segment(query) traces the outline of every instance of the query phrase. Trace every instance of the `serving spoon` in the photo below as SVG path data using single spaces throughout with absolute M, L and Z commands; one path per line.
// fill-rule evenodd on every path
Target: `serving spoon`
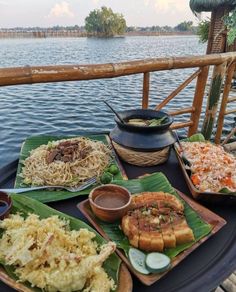
M 121 117 L 113 108 L 106 100 L 103 100 L 103 101 L 111 110 L 117 117 L 122 124 L 125 124 L 125 122 Z
M 188 165 L 186 166 L 191 167 L 191 163 L 187 158 L 185 154 L 185 152 L 181 143 L 178 136 L 177 132 L 175 130 L 176 140 L 176 141 L 179 146 L 180 152 L 181 150 L 182 155 L 180 155 L 185 165 Z

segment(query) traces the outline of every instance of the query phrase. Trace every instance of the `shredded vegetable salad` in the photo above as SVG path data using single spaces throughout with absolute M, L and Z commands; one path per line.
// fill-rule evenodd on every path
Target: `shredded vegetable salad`
M 184 154 L 190 163 L 191 164 L 190 168 L 192 173 L 191 176 L 191 180 L 197 189 L 204 192 L 218 192 L 224 188 L 226 188 L 230 191 L 236 191 L 236 160 L 234 156 L 224 151 L 223 147 L 219 145 L 215 145 L 209 142 L 181 142 Z

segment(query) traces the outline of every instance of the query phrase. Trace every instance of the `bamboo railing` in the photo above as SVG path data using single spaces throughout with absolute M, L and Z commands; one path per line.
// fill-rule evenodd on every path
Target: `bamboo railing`
M 28 84 L 50 82 L 73 81 L 120 77 L 134 74 L 143 73 L 143 83 L 142 108 L 148 108 L 149 102 L 149 93 L 151 72 L 166 70 L 192 68 L 198 69 L 180 85 L 155 108 L 157 111 L 161 109 L 171 100 L 175 97 L 190 83 L 197 78 L 195 92 L 193 99 L 192 106 L 187 108 L 182 108 L 169 114 L 177 116 L 186 113 L 191 114 L 190 120 L 173 124 L 171 128 L 175 129 L 188 127 L 188 135 L 192 135 L 198 131 L 200 115 L 202 111 L 203 98 L 204 98 L 207 80 L 208 80 L 209 66 L 214 66 L 212 81 L 208 96 L 208 106 L 202 131 L 210 139 L 217 113 L 218 104 L 220 100 L 220 95 L 223 85 L 223 97 L 218 122 L 216 137 L 216 142 L 220 142 L 221 133 L 224 121 L 224 116 L 228 113 L 225 106 L 228 100 L 230 86 L 236 62 L 236 52 L 230 52 L 230 53 L 183 57 L 156 58 L 126 62 L 88 65 L 68 65 L 23 67 L 7 68 L 0 69 L 0 86 L 4 86 L 24 84 Z M 226 75 L 226 82 L 223 81 Z M 230 100 L 231 103 L 236 100 Z

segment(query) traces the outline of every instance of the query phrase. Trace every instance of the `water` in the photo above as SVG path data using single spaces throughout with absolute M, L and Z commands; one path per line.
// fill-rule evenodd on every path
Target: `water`
M 122 110 L 136 108 L 141 106 L 142 90 L 142 74 L 112 79 L 85 81 L 12 86 L 0 88 L 0 121 L 1 129 L 0 152 L 0 167 L 18 157 L 20 146 L 26 137 L 39 134 L 60 135 L 75 135 L 79 133 L 110 131 L 114 126 L 113 115 L 101 101 L 102 97 L 108 99 L 115 109 Z M 175 37 L 131 37 L 108 39 L 67 38 L 55 39 L 0 39 L 0 67 L 13 67 L 29 65 L 74 64 L 88 64 L 114 62 L 155 57 L 194 55 L 204 54 L 206 49 L 205 45 L 200 44 L 195 36 L 181 36 Z M 195 69 L 186 69 L 151 73 L 150 107 L 153 107 L 167 96 L 192 73 Z M 191 105 L 195 83 L 193 82 L 164 109 L 169 110 Z M 190 115 L 182 115 L 181 120 L 187 119 Z M 185 134 L 184 130 L 180 133 Z

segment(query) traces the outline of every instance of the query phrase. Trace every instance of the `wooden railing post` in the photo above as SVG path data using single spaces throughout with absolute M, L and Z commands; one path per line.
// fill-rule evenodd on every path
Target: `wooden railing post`
M 230 65 L 227 71 L 227 75 L 226 78 L 225 83 L 221 105 L 219 113 L 218 120 L 217 129 L 215 139 L 215 143 L 218 144 L 220 143 L 221 136 L 224 122 L 224 115 L 225 115 L 228 98 L 230 92 L 232 79 L 233 77 L 236 66 L 236 63 L 234 63 Z
M 226 68 L 227 62 L 223 62 L 223 63 L 214 66 L 214 67 L 211 84 L 210 89 L 208 96 L 206 112 L 202 128 L 202 133 L 207 140 L 210 140 L 214 125 L 219 101 L 221 92 L 222 82 L 225 75 Z
M 143 78 L 143 90 L 142 105 L 142 109 L 146 109 L 148 108 L 149 98 L 149 92 L 150 76 L 150 72 L 145 72 Z
M 194 97 L 193 101 L 192 106 L 194 109 L 194 110 L 191 114 L 191 118 L 189 119 L 193 122 L 192 126 L 189 127 L 188 136 L 190 136 L 196 133 L 198 129 L 199 121 L 202 108 L 202 106 L 205 90 L 207 80 L 208 76 L 209 66 L 205 66 L 201 68 L 201 71 L 198 77 L 196 85 Z

